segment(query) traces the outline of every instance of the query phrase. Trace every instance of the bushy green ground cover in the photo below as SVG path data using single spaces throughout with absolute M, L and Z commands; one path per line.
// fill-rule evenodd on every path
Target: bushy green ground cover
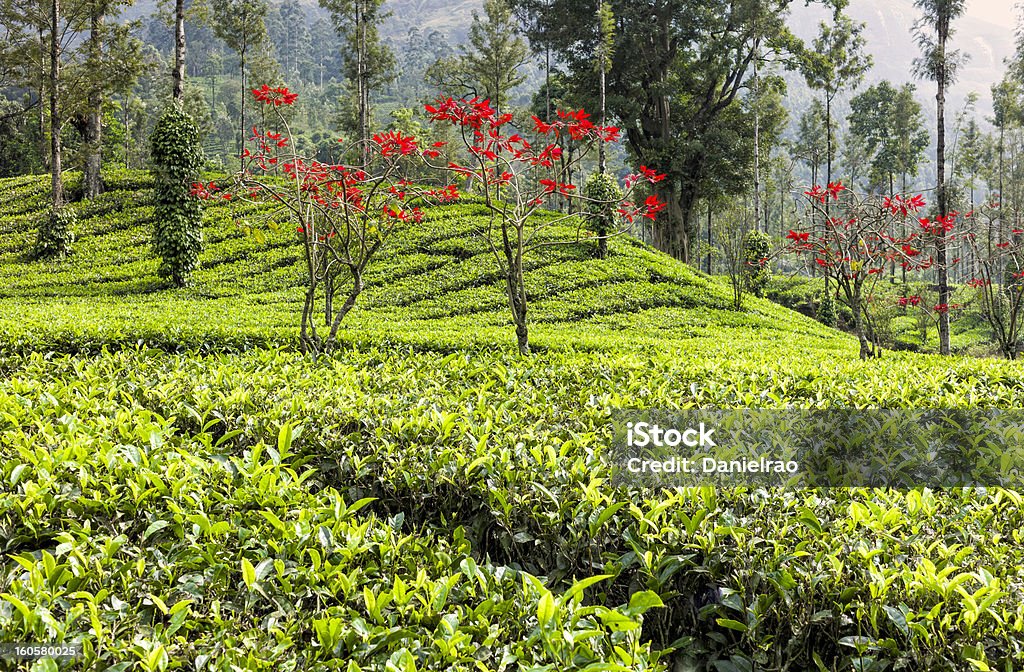
M 471 203 L 434 211 L 425 225 L 400 237 L 398 254 L 385 258 L 345 334 L 350 347 L 315 366 L 288 347 L 295 334 L 298 269 L 286 261 L 298 251 L 286 226 L 262 243 L 236 234 L 225 207 L 212 215 L 195 288 L 169 291 L 157 288 L 140 176 L 127 175 L 106 199 L 128 206 L 127 214 L 80 218 L 79 247 L 66 266 L 25 263 L 17 255 L 33 224 L 14 213 L 41 206 L 42 182 L 8 181 L 0 188 L 20 195 L 0 200 L 0 344 L 0 641 L 81 639 L 87 656 L 66 668 L 80 670 L 566 670 L 1012 670 L 1024 666 L 1024 515 L 1018 493 L 1002 490 L 953 491 L 696 489 L 659 492 L 610 484 L 606 463 L 611 408 L 834 406 L 1018 408 L 1024 403 L 1024 370 L 1010 362 L 897 354 L 861 363 L 853 340 L 768 302 L 751 300 L 745 313 L 730 312 L 728 288 L 627 240 L 612 241 L 610 259 L 596 262 L 585 245 L 550 249 L 530 270 L 536 356 L 519 358 L 487 257 L 464 233 L 477 209 Z

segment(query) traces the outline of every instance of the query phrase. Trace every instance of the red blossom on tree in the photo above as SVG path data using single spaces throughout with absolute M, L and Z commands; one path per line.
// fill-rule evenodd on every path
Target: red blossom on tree
M 252 89 L 252 93 L 256 101 L 268 105 L 278 107 L 282 105 L 291 105 L 298 99 L 298 94 L 289 91 L 287 87 L 280 87 L 272 88 L 265 84 L 258 89 Z
M 444 96 L 424 107 L 430 121 L 454 126 L 470 159 L 466 164 L 454 160 L 435 167 L 463 179 L 484 197 L 484 202 L 493 215 L 496 225 L 483 232 L 502 274 L 521 353 L 528 354 L 527 300 L 523 271 L 523 255 L 542 245 L 563 244 L 541 239 L 540 232 L 560 222 L 567 222 L 573 215 L 535 220 L 533 216 L 551 196 L 588 202 L 567 177 L 596 144 L 616 141 L 621 133 L 617 127 L 596 125 L 584 110 L 559 110 L 551 122 L 532 117 L 533 142 L 526 137 L 530 131 L 515 127 L 511 114 L 498 115 L 486 100 L 475 98 L 459 100 Z M 625 197 L 617 202 L 604 204 L 628 223 L 639 217 L 654 218 L 666 205 L 651 195 L 640 205 Z M 665 177 L 643 165 L 639 173 L 630 175 L 625 179 L 627 197 L 641 181 L 652 184 Z

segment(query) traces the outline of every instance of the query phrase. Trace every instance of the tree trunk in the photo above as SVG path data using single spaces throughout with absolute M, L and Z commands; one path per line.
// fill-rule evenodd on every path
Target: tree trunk
M 712 272 L 712 256 L 711 252 L 713 243 L 712 236 L 712 210 L 711 201 L 709 197 L 707 207 L 707 239 L 708 249 L 706 257 L 706 271 L 709 276 Z
M 246 97 L 246 48 L 244 40 L 240 52 L 241 87 L 240 102 L 241 124 L 240 128 L 241 132 L 238 151 L 240 166 L 240 171 L 244 171 L 244 167 L 245 161 L 244 156 L 244 152 L 246 137 L 245 105 Z
M 38 30 L 38 44 L 40 57 L 38 75 L 38 112 L 37 116 L 38 132 L 38 150 L 41 163 L 45 166 L 49 165 L 50 158 L 47 143 L 46 108 L 47 65 L 46 61 L 47 49 L 43 22 L 39 21 Z
M 521 229 L 515 229 L 516 235 L 514 239 L 509 236 L 507 225 L 503 224 L 502 238 L 503 250 L 506 262 L 506 289 L 513 321 L 516 333 L 518 350 L 521 355 L 526 356 L 530 354 L 528 334 L 527 311 L 528 310 L 522 262 L 523 254 L 523 248 L 522 243 L 523 237 Z
M 179 103 L 183 103 L 184 99 L 185 57 L 185 48 L 186 50 L 184 23 L 185 15 L 184 0 L 175 0 L 175 18 L 174 65 L 172 73 L 173 91 L 173 100 Z
M 336 344 L 338 331 L 344 319 L 354 306 L 358 297 L 363 290 L 364 286 L 361 269 L 356 268 L 351 268 L 353 280 L 353 284 L 344 303 L 334 318 L 328 338 L 324 348 L 325 352 L 329 352 L 333 350 Z
M 761 231 L 760 220 L 761 203 L 760 198 L 760 104 L 758 98 L 759 93 L 758 88 L 758 58 L 756 52 L 753 61 L 753 74 L 754 80 L 753 84 L 754 124 L 754 193 L 753 197 L 754 209 L 754 231 Z M 759 46 L 755 46 L 756 51 Z
M 51 0 L 50 78 L 50 149 L 51 171 L 51 198 L 53 209 L 58 210 L 63 206 L 64 202 L 62 175 L 62 158 L 60 101 L 61 97 L 60 82 L 61 71 L 60 62 L 60 31 L 61 9 L 60 0 Z
M 368 169 L 370 161 L 368 105 L 367 56 L 367 47 L 366 16 L 364 0 L 356 0 L 356 28 L 358 32 L 357 43 L 357 79 L 358 113 L 359 135 L 361 143 L 364 168 Z
M 945 126 L 944 122 L 946 73 L 945 50 L 948 33 L 948 20 L 944 21 L 940 16 L 938 35 L 938 46 L 941 56 L 937 81 L 937 172 L 938 206 L 940 215 L 944 218 L 948 215 L 947 191 L 945 177 Z M 939 304 L 949 304 L 949 295 L 946 241 L 945 230 L 941 230 L 937 233 L 936 248 L 936 265 L 938 280 Z M 948 310 L 939 313 L 938 328 L 940 355 L 950 355 L 950 326 Z
M 102 112 L 103 104 L 102 85 L 96 81 L 92 81 L 89 88 L 88 99 L 88 110 L 85 131 L 86 156 L 84 165 L 83 184 L 85 198 L 96 198 L 102 191 Z M 89 41 L 89 58 L 94 74 L 99 67 L 102 57 L 101 35 L 104 22 L 103 7 L 98 3 L 93 3 Z

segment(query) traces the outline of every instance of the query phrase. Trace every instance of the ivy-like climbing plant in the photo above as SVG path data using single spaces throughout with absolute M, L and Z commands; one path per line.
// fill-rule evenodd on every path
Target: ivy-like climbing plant
M 619 217 L 616 204 L 622 200 L 623 194 L 614 177 L 605 173 L 596 172 L 590 175 L 584 185 L 584 191 L 585 205 L 591 228 L 597 236 L 597 257 L 602 260 L 608 256 L 608 236 L 619 230 L 617 226 Z
M 197 180 L 204 161 L 198 127 L 180 105 L 171 104 L 160 119 L 150 137 L 155 198 L 154 251 L 162 260 L 158 272 L 161 277 L 179 287 L 187 286 L 192 273 L 198 265 L 198 256 L 202 246 L 202 209 L 200 201 L 192 192 L 192 184 Z

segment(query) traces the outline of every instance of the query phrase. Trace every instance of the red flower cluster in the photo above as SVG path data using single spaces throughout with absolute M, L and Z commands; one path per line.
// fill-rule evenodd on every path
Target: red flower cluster
M 556 191 L 563 195 L 569 195 L 572 191 L 576 189 L 575 185 L 559 182 L 549 179 L 540 179 L 539 184 L 544 187 L 544 191 L 546 194 L 550 194 Z M 509 177 L 505 179 L 506 183 L 512 177 Z
M 973 288 L 979 288 L 991 285 L 991 281 L 981 278 L 972 278 L 971 280 L 967 281 L 967 285 Z
M 373 136 L 373 141 L 379 146 L 381 156 L 388 157 L 398 154 L 405 156 L 418 152 L 418 148 L 417 139 L 413 136 L 405 136 L 399 131 L 390 131 L 386 133 L 379 133 Z
M 606 142 L 616 142 L 622 133 L 619 128 L 612 126 L 597 126 L 589 120 L 590 115 L 582 110 L 561 110 L 557 111 L 558 120 L 551 122 L 546 122 L 535 116 L 532 117 L 535 131 L 543 135 L 552 135 L 557 138 L 566 132 L 572 140 L 583 140 L 593 138 Z
M 651 220 L 655 220 L 658 213 L 662 211 L 668 204 L 660 201 L 656 195 L 651 195 L 646 198 L 642 207 L 637 207 L 631 202 L 625 201 L 617 211 L 624 219 L 631 223 L 638 217 L 643 217 Z
M 640 165 L 637 173 L 631 173 L 624 178 L 624 182 L 627 189 L 631 189 L 639 180 L 644 179 L 653 184 L 663 181 L 667 176 L 656 171 L 644 165 Z
M 955 227 L 956 220 L 959 213 L 955 212 L 950 212 L 946 217 L 936 216 L 932 221 L 925 217 L 918 220 L 921 226 L 925 231 L 938 235 L 942 235 L 951 232 Z
M 214 193 L 221 189 L 212 181 L 207 184 L 200 182 L 193 182 L 190 192 L 190 195 L 204 200 L 208 200 L 212 197 Z M 230 194 L 226 194 L 227 198 L 230 198 Z
M 460 195 L 458 191 L 457 186 L 453 184 L 440 189 L 431 189 L 426 192 L 428 196 L 436 198 L 439 203 L 448 203 L 453 202 L 459 199 Z
M 479 130 L 486 124 L 496 127 L 511 121 L 512 117 L 508 114 L 496 118 L 496 112 L 489 104 L 489 100 L 474 97 L 470 99 L 456 100 L 449 97 L 438 99 L 435 105 L 425 104 L 425 110 L 432 121 L 446 121 L 455 125 L 473 128 Z
M 809 190 L 804 192 L 804 195 L 821 203 L 825 203 L 830 196 L 834 200 L 838 200 L 839 194 L 847 188 L 841 182 L 831 182 L 824 188 L 819 185 L 815 185 Z
M 916 306 L 920 305 L 922 298 L 918 295 L 907 297 L 900 297 L 898 300 L 898 305 L 904 308 L 908 306 Z
M 386 206 L 383 210 L 385 215 L 393 219 L 403 222 L 413 221 L 417 223 L 422 222 L 423 218 L 423 214 L 420 208 L 415 207 L 408 210 L 404 210 L 390 206 Z
M 292 105 L 298 97 L 297 93 L 290 92 L 287 87 L 283 87 L 272 88 L 265 84 L 260 88 L 251 90 L 256 101 L 269 105 L 277 106 L 286 105 Z
M 941 303 L 933 306 L 933 311 L 940 314 L 946 314 L 951 310 L 955 310 L 960 308 L 960 304 L 949 304 Z
M 883 198 L 883 207 L 887 208 L 894 215 L 906 216 L 915 213 L 925 206 L 926 204 L 922 195 L 918 194 L 910 198 L 905 199 L 899 195 Z

